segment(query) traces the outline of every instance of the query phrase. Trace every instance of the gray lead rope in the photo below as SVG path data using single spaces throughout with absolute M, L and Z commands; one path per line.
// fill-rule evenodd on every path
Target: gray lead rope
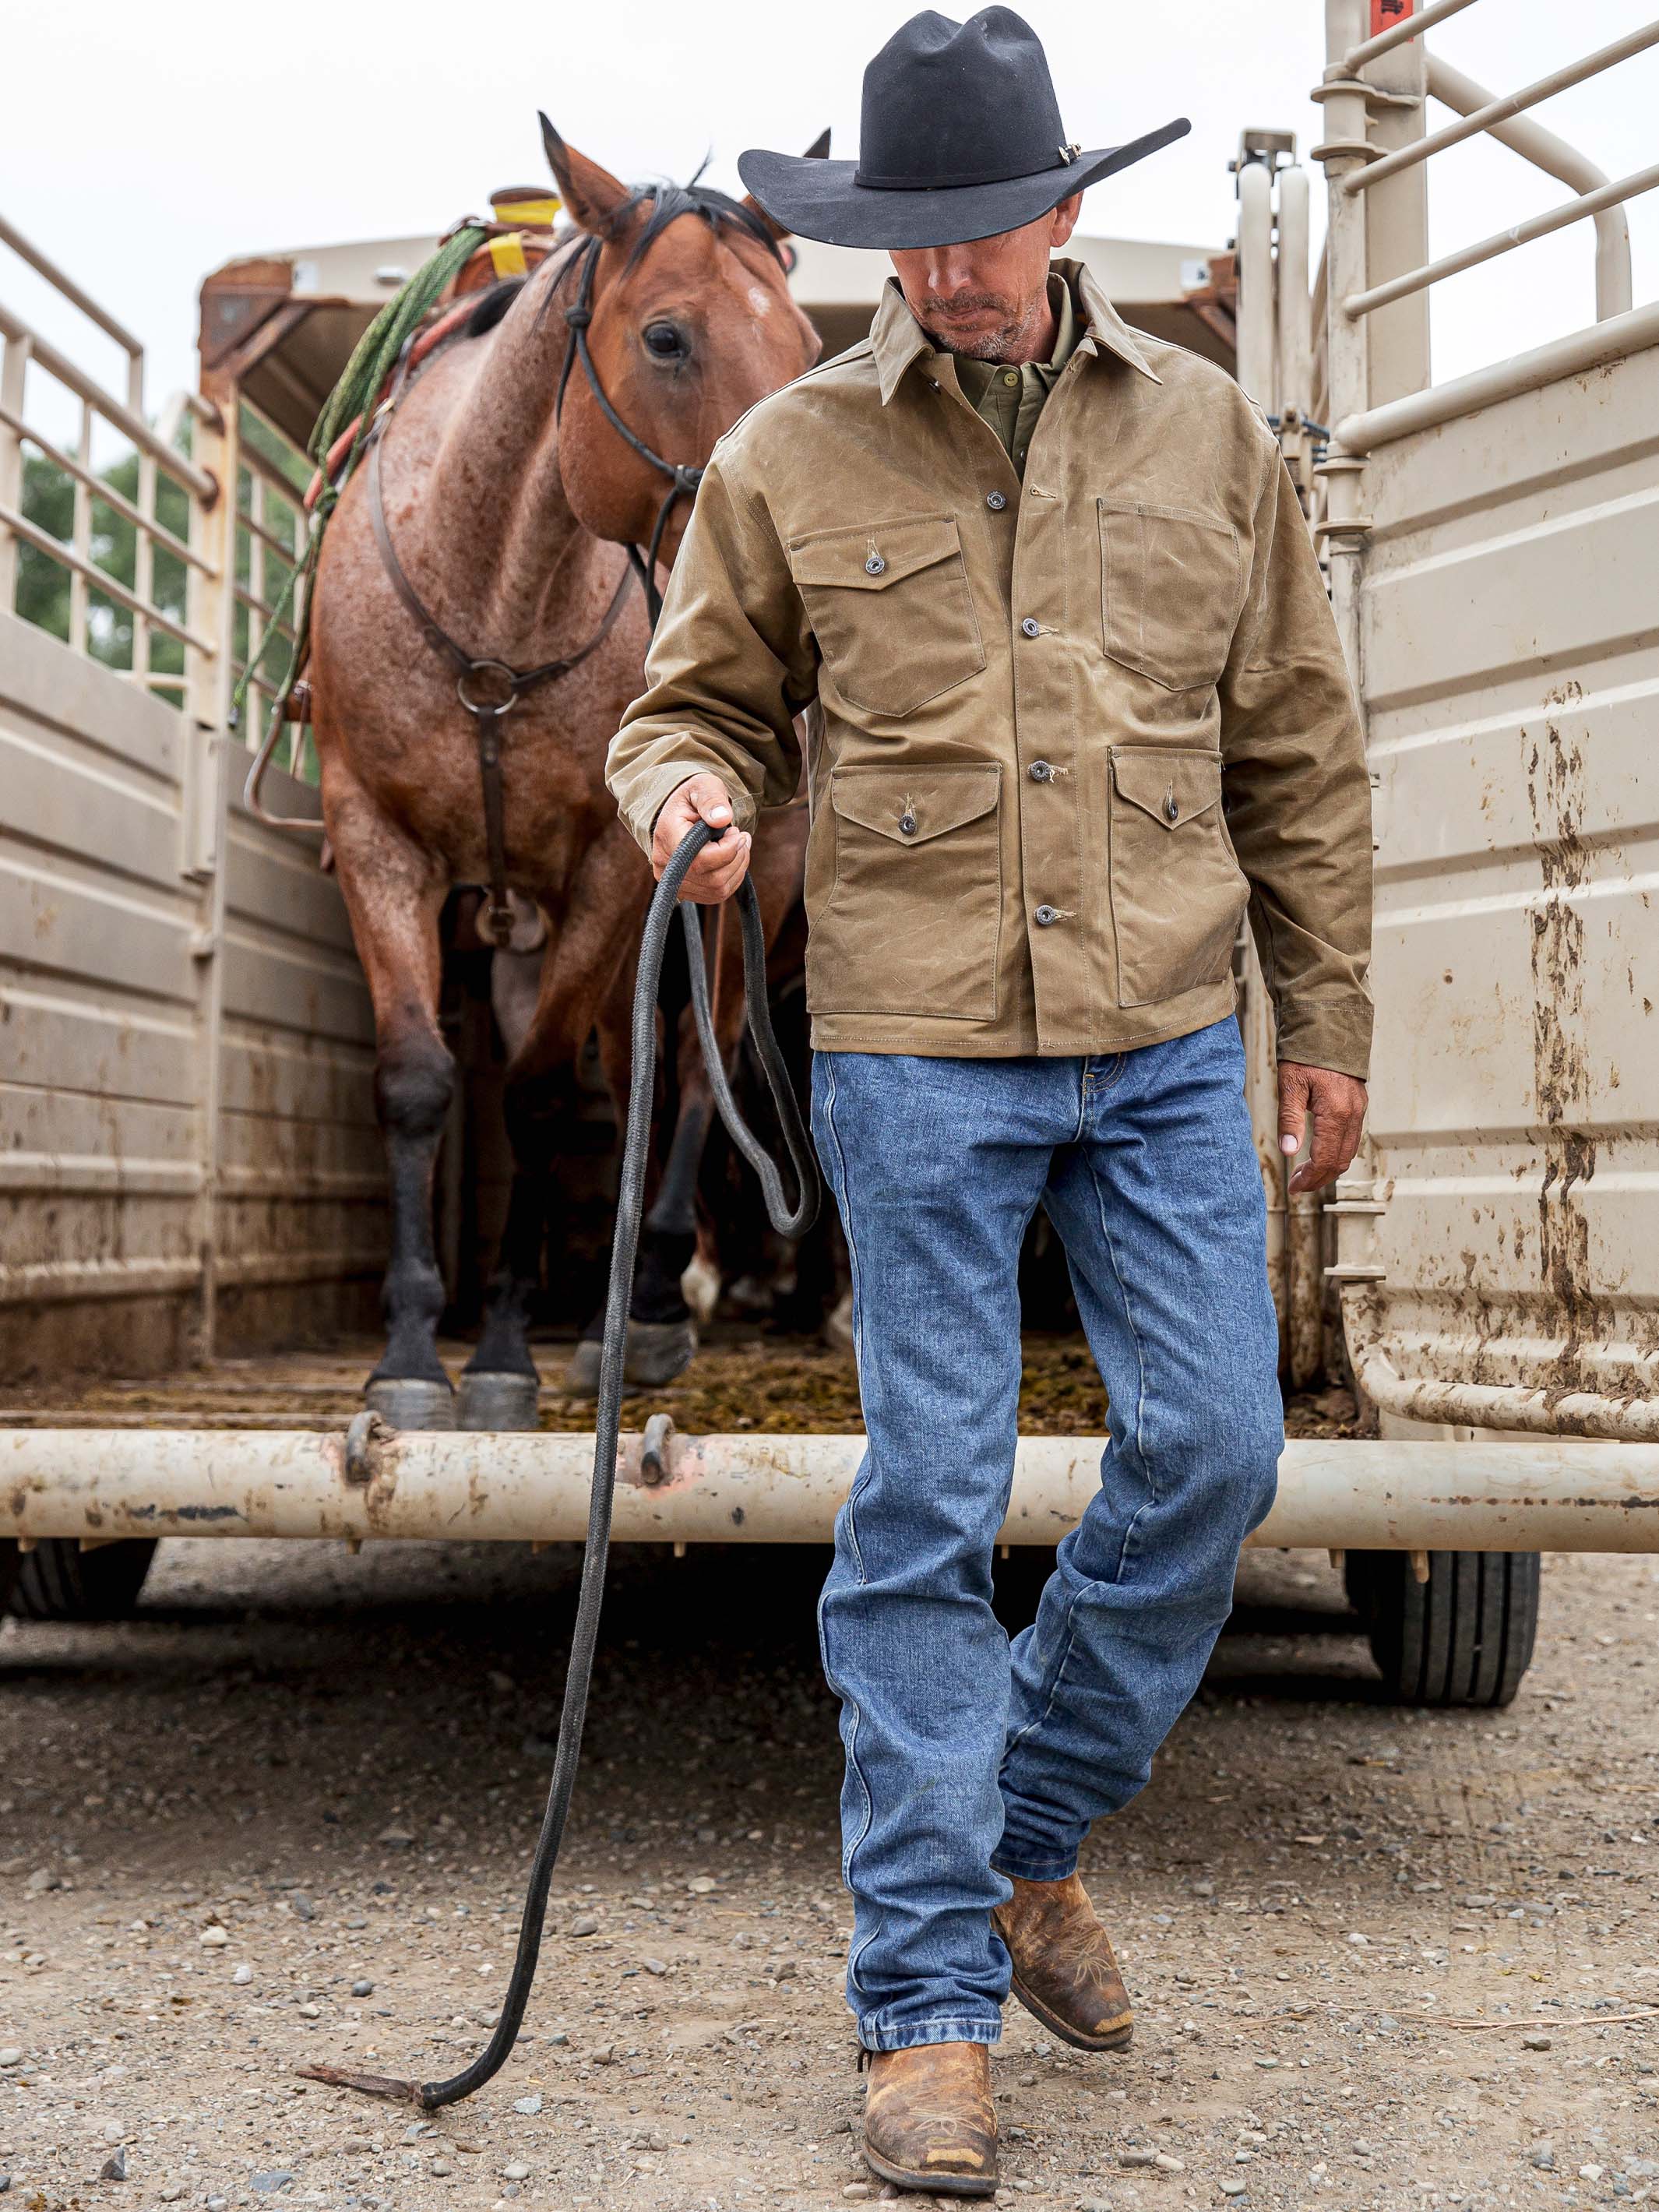
M 658 991 L 664 954 L 681 883 L 712 831 L 701 823 L 687 833 L 664 871 L 643 925 L 632 1015 L 632 1071 L 602 1346 L 590 1509 L 579 1596 L 546 1809 L 532 1859 L 514 1961 L 500 2018 L 486 2047 L 469 2067 L 449 2079 L 429 2084 L 318 2065 L 300 2069 L 308 2078 L 435 2111 L 471 2095 L 499 2071 L 516 2042 L 534 1981 L 550 1886 L 574 1789 L 599 1632 L 608 1559 L 619 1437 L 628 1315 L 641 1217 L 654 1086 Z M 719 1112 L 729 1134 L 761 1177 L 769 1218 L 778 1234 L 796 1239 L 813 1224 L 820 1201 L 820 1184 L 803 1119 L 772 1025 L 768 1001 L 764 932 L 753 884 L 746 877 L 737 895 L 742 928 L 747 1019 L 780 1122 L 799 1194 L 791 1208 L 776 1165 L 742 1118 L 730 1088 L 714 1029 L 701 930 L 691 906 L 682 907 L 695 1020 Z

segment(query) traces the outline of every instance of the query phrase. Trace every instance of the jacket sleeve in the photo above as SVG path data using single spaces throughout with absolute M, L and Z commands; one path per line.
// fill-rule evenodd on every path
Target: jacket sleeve
M 1252 575 L 1220 690 L 1224 797 L 1227 830 L 1251 889 L 1250 917 L 1264 977 L 1276 1009 L 1279 1057 L 1366 1078 L 1373 1012 L 1366 979 L 1371 951 L 1372 854 L 1370 781 L 1357 710 L 1324 583 L 1291 477 L 1275 445 L 1256 514 Z
M 646 690 L 627 710 L 607 755 L 606 779 L 628 828 L 648 854 L 657 815 L 672 792 L 691 775 L 712 771 L 727 788 L 738 827 L 751 830 L 759 806 L 783 805 L 794 794 L 801 763 L 793 718 L 817 694 L 817 649 L 782 548 L 763 506 L 745 495 L 728 461 L 717 454 L 706 471 L 674 568 L 646 669 Z

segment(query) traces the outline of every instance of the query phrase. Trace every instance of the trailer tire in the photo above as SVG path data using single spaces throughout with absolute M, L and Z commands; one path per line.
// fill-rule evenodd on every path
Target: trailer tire
M 15 1617 L 39 1621 L 107 1621 L 126 1617 L 133 1609 L 156 1549 L 156 1540 L 125 1540 L 83 1552 L 75 1539 L 44 1539 L 22 1557 L 10 1595 L 9 1609 Z
M 1395 1701 L 1413 1705 L 1503 1708 L 1513 1700 L 1533 1656 L 1538 1614 L 1540 1563 L 1539 1553 L 1437 1552 L 1429 1554 L 1429 1579 L 1419 1583 L 1404 1552 L 1350 1552 L 1344 1564 L 1346 1592 L 1367 1629 L 1372 1655 Z

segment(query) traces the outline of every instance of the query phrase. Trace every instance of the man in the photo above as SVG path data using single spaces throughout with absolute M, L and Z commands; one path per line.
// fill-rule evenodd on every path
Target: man
M 1370 872 L 1368 775 L 1334 625 L 1297 499 L 1264 417 L 1214 365 L 1126 328 L 1080 264 L 1048 258 L 1073 231 L 1083 187 L 1181 134 L 1182 123 L 1115 151 L 1066 144 L 1042 47 L 1020 17 L 993 6 L 962 26 L 931 11 L 906 24 L 866 73 L 860 163 L 744 155 L 744 182 L 781 225 L 836 243 L 888 247 L 895 269 L 867 340 L 757 406 L 715 449 L 674 574 L 641 697 L 610 751 L 609 783 L 658 871 L 696 821 L 720 830 L 687 877 L 687 896 L 718 902 L 742 879 L 757 807 L 790 798 L 800 768 L 793 716 L 807 711 L 812 823 L 806 871 L 815 1139 L 847 1229 L 867 1451 L 842 1514 L 819 1618 L 825 1672 L 842 1702 L 844 1875 L 856 1903 L 847 1992 L 870 2063 L 865 2155 L 882 2179 L 941 2194 L 994 2194 L 996 2142 L 988 2060 L 1007 1990 L 1068 2043 L 1099 2051 L 1127 2043 L 1132 2015 L 1107 1937 L 1075 1874 L 1089 1824 L 1127 1802 L 1198 1683 L 1229 1606 L 1239 1543 L 1269 1507 L 1282 1436 L 1261 1182 L 1243 1096 L 1231 950 L 1247 902 L 1277 1016 L 1283 1149 L 1313 1140 L 1293 1189 L 1325 1184 L 1352 1158 L 1364 1109 Z M 1035 1624 L 1009 1646 L 991 1611 L 992 1556 L 1012 1480 L 1020 1365 L 1018 1255 L 1039 1203 L 1058 1227 L 1110 1408 L 1100 1490 L 1060 1551 Z

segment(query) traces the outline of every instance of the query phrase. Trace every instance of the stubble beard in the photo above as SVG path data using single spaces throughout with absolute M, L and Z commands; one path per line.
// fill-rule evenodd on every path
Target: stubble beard
M 927 335 L 938 349 L 984 362 L 1001 362 L 1020 354 L 1041 319 L 1046 302 L 1046 289 L 1038 293 L 1023 314 L 1014 316 L 988 331 L 953 335 L 947 320 L 941 330 L 922 325 Z M 1008 317 L 1013 304 L 1000 295 L 973 295 L 952 304 L 989 311 L 1000 311 Z

